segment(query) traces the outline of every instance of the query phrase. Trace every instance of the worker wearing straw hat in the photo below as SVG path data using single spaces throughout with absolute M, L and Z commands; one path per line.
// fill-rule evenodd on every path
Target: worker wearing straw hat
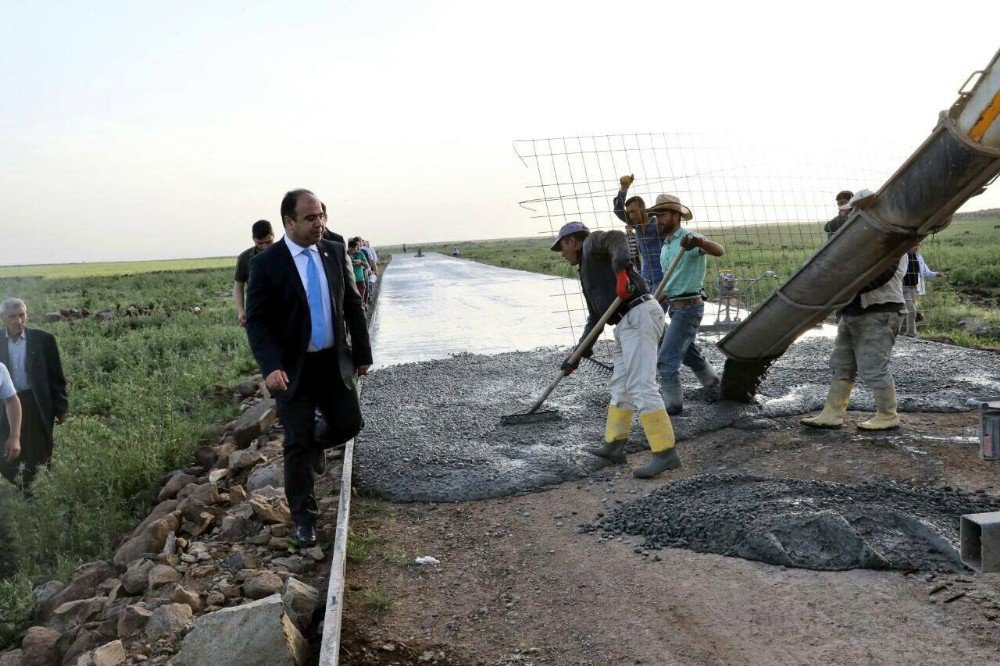
M 710 401 L 717 397 L 721 382 L 713 367 L 697 349 L 696 338 L 704 313 L 703 286 L 707 268 L 706 255 L 722 257 L 725 249 L 719 244 L 681 226 L 682 221 L 690 221 L 693 217 L 691 210 L 674 195 L 660 194 L 648 212 L 654 216 L 663 239 L 660 257 L 661 268 L 665 269 L 681 251 L 685 253 L 664 288 L 665 301 L 670 321 L 666 328 L 659 349 L 657 362 L 660 386 L 668 414 L 680 414 L 683 409 L 683 394 L 679 371 L 682 363 L 690 368 L 708 391 Z

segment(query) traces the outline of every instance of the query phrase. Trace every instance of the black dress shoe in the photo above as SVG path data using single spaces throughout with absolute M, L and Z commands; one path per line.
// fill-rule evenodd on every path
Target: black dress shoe
M 310 547 L 316 545 L 316 532 L 314 526 L 304 525 L 296 526 L 294 534 L 294 538 L 296 545 L 304 547 Z
M 313 471 L 318 475 L 322 476 L 326 470 L 326 453 L 325 449 L 320 449 L 315 452 L 313 463 Z

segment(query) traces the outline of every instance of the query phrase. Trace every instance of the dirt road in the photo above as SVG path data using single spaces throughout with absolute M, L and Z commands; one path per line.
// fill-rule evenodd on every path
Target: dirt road
M 744 560 L 675 549 L 645 551 L 637 541 L 600 541 L 596 534 L 581 534 L 577 526 L 674 478 L 723 469 L 765 475 L 844 481 L 890 480 L 998 493 L 997 470 L 977 460 L 972 414 L 906 415 L 906 427 L 895 436 L 806 431 L 792 417 L 770 420 L 745 430 L 729 428 L 681 442 L 684 469 L 654 483 L 632 480 L 629 470 L 643 463 L 647 454 L 631 454 L 627 467 L 609 468 L 588 479 L 538 493 L 460 504 L 391 504 L 368 500 L 356 518 L 354 530 L 373 539 L 367 556 L 349 566 L 347 663 L 611 664 L 1000 663 L 996 639 L 1000 628 L 1000 576 L 863 571 L 823 572 L 777 567 Z M 428 555 L 441 560 L 437 566 L 415 566 L 413 558 Z

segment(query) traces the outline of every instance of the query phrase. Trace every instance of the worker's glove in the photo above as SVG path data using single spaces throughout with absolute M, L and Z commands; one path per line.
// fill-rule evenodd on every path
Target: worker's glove
M 572 362 L 572 355 L 563 360 L 561 365 L 561 369 L 565 376 L 569 376 L 573 372 L 579 367 L 579 360 Z
M 634 180 L 634 175 L 628 174 L 620 177 L 620 186 L 622 190 L 628 190 Z
M 616 295 L 623 300 L 629 300 L 632 296 L 635 290 L 634 286 L 631 282 L 627 268 L 623 268 L 616 274 Z
M 696 247 L 700 247 L 705 240 L 705 237 L 700 234 L 693 232 L 682 237 L 680 241 L 680 246 L 685 250 L 689 250 Z

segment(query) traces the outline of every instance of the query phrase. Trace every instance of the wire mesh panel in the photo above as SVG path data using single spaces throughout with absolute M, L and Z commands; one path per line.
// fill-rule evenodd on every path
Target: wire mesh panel
M 561 224 L 578 219 L 592 229 L 627 229 L 613 211 L 613 198 L 618 194 L 620 176 L 635 174 L 626 196 L 640 196 L 648 208 L 660 193 L 674 194 L 695 216 L 683 225 L 721 244 L 726 250 L 724 257 L 709 257 L 705 291 L 711 302 L 703 329 L 729 330 L 767 297 L 828 238 L 823 225 L 838 214 L 834 197 L 843 190 L 877 189 L 907 156 L 907 148 L 885 144 L 849 142 L 820 146 L 803 137 L 742 137 L 719 133 L 648 133 L 567 137 L 516 141 L 513 148 L 532 175 L 531 197 L 520 203 L 538 223 L 539 231 L 555 237 Z M 562 287 L 567 325 L 575 339 L 587 317 L 580 291 Z

